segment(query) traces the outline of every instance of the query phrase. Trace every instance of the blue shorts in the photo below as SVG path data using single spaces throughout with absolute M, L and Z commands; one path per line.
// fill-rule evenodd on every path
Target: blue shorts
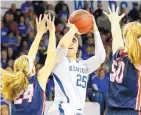
M 133 109 L 123 109 L 117 108 L 119 109 L 115 108 L 107 108 L 105 115 L 139 115 L 139 112 Z

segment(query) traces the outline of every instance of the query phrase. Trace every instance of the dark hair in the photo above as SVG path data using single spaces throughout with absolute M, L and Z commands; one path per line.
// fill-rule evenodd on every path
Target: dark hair
M 14 37 L 16 34 L 16 33 L 10 30 L 8 31 L 8 35 L 12 33 L 13 33 Z

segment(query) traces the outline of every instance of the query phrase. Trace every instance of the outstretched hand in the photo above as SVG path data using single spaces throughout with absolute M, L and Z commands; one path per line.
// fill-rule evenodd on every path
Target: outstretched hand
M 55 27 L 54 23 L 55 17 L 54 15 L 52 20 L 51 21 L 51 17 L 50 13 L 46 15 L 45 13 L 43 19 L 40 18 L 42 18 L 42 14 L 40 15 L 39 20 L 36 18 L 36 22 L 37 32 L 43 33 L 43 34 L 47 32 L 48 30 L 51 31 L 55 32 Z M 47 22 L 47 27 L 46 25 Z
M 42 17 L 42 13 L 39 17 L 39 21 L 37 17 L 36 19 L 36 24 L 37 32 L 39 32 L 43 34 L 46 32 L 47 32 L 47 28 L 45 24 L 46 23 L 46 19 L 47 15 L 45 13 L 43 19 L 41 19 Z
M 115 5 L 112 5 L 112 9 L 111 10 L 109 6 L 108 5 L 108 10 L 110 14 L 109 14 L 104 11 L 102 12 L 110 19 L 108 20 L 112 23 L 119 23 L 121 19 L 125 16 L 125 13 L 120 16 L 119 17 L 118 11 L 119 13 L 119 7 L 116 8 L 116 11 L 115 9 Z

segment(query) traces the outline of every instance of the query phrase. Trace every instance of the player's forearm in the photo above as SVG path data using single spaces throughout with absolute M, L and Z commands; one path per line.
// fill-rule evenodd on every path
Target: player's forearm
M 90 74 L 96 70 L 96 69 L 100 67 L 100 65 L 104 62 L 106 57 L 106 53 L 101 39 L 99 31 L 97 31 L 94 33 L 95 39 L 95 55 L 90 58 L 86 60 L 85 59 L 85 63 L 87 66 L 88 70 L 88 74 Z
M 101 59 L 102 64 L 105 59 L 106 55 L 106 54 L 103 43 L 101 39 L 101 37 L 99 31 L 98 30 L 94 32 L 95 42 L 95 56 L 100 59 Z
M 36 35 L 36 36 L 32 44 L 28 53 L 28 56 L 30 56 L 34 62 L 36 55 L 36 53 L 37 53 L 40 41 L 43 35 L 43 33 L 39 33 L 39 31 Z
M 50 36 L 49 36 L 49 44 L 48 43 L 47 58 L 46 58 L 45 66 L 47 66 L 49 64 L 52 67 L 53 64 L 56 57 L 56 37 L 55 37 L 55 32 L 50 31 Z M 50 64 L 49 63 L 50 63 Z
M 55 32 L 50 32 L 50 34 L 48 48 L 47 54 L 48 54 L 46 58 L 45 64 L 41 70 L 39 71 L 38 76 L 38 80 L 40 84 L 40 85 L 45 92 L 46 86 L 46 85 L 48 78 L 52 71 L 55 63 L 56 55 L 56 43 Z
M 76 32 L 74 28 L 72 28 L 74 27 L 70 28 L 70 30 L 64 35 L 60 41 L 59 46 L 60 44 L 60 48 L 61 47 L 64 49 L 68 49 L 69 46 L 72 40 L 74 35 L 75 35 Z
M 124 43 L 122 38 L 122 34 L 121 30 L 120 25 L 119 23 L 115 24 L 116 23 L 112 24 L 111 22 L 111 30 L 113 39 L 112 44 L 112 49 L 114 54 L 118 49 L 119 49 L 124 47 Z

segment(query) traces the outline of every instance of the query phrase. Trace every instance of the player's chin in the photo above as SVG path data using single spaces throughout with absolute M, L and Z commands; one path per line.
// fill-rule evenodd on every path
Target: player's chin
M 74 56 L 75 54 L 76 56 L 76 51 L 75 53 L 74 49 L 69 49 L 67 55 L 68 58 L 70 58 Z

